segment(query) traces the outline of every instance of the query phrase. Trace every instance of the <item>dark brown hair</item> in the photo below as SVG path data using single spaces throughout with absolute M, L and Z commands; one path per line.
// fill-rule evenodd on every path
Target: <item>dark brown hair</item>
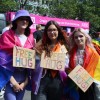
M 68 41 L 65 40 L 69 40 L 65 38 L 67 38 L 67 34 L 64 32 L 56 21 L 50 20 L 52 21 L 47 22 L 46 26 L 45 27 L 42 39 L 42 43 L 44 48 L 42 49 L 48 50 L 48 45 L 52 44 L 51 43 L 51 40 L 49 38 L 47 34 L 48 28 L 50 25 L 55 25 L 56 29 L 57 27 L 58 33 L 58 39 L 57 37 L 58 42 L 60 42 L 62 44 L 66 45 L 67 48 L 68 46 Z

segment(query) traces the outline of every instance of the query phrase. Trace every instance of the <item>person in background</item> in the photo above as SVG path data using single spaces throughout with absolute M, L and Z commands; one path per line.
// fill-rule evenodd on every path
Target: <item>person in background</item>
M 6 31 L 10 29 L 11 29 L 12 25 L 12 22 L 11 21 L 7 21 L 6 24 L 7 26 L 2 30 L 2 34 Z
M 12 22 L 12 28 L 9 30 L 3 33 L 0 38 L 0 89 L 6 85 L 6 87 L 4 97 L 5 100 L 23 100 L 23 97 L 25 92 L 25 88 L 28 83 L 28 69 L 24 68 L 20 68 L 14 67 L 12 66 L 13 60 L 13 50 L 14 46 L 22 47 L 24 48 L 33 49 L 33 48 L 35 45 L 33 35 L 29 27 L 33 24 L 32 20 L 31 19 L 28 11 L 26 10 L 21 10 L 17 11 L 14 18 Z
M 43 32 L 42 28 L 40 24 L 36 25 L 36 30 L 33 34 L 33 35 L 35 39 L 35 43 L 39 43 L 37 42 L 41 41 L 43 33 Z M 37 66 L 37 65 L 40 61 L 40 59 L 38 53 L 36 53 L 36 61 L 34 62 L 36 62 L 35 66 Z M 33 95 L 31 91 L 31 98 L 33 98 Z
M 40 24 L 39 24 L 37 25 L 36 26 L 36 30 L 33 34 L 35 39 L 36 39 L 36 43 L 37 42 L 42 38 L 43 31 Z
M 66 79 L 67 76 L 65 71 L 60 71 L 56 70 L 48 69 L 41 68 L 39 62 L 38 65 L 37 65 L 35 70 L 33 72 L 33 76 L 32 74 L 33 78 L 31 79 L 33 79 L 32 83 L 33 95 L 32 100 L 62 100 L 64 95 L 63 94 L 64 83 Z M 41 51 L 39 52 L 41 56 L 41 54 L 43 50 L 46 52 L 46 56 L 49 56 L 50 58 L 50 53 L 53 52 L 57 52 L 66 53 L 64 54 L 68 53 L 66 46 L 67 48 L 68 46 L 67 40 L 66 37 L 67 39 L 66 33 L 64 33 L 60 27 L 57 22 L 50 20 L 52 21 L 47 22 L 46 26 L 45 27 L 41 43 L 38 47 L 36 46 L 35 45 L 36 50 Z M 68 62 L 69 62 L 67 54 L 66 57 L 65 68 L 68 67 Z M 61 47 L 64 46 L 64 48 Z
M 100 83 L 100 71 L 99 73 L 100 67 L 100 58 L 94 47 L 92 43 L 92 39 L 91 38 L 88 34 L 81 30 L 84 30 L 80 28 L 77 29 L 76 28 L 70 37 L 70 52 L 69 56 L 70 54 L 69 65 L 69 72 L 73 70 L 77 65 L 81 65 L 94 79 L 94 82 L 85 93 L 79 88 L 78 88 L 72 80 L 68 78 L 66 90 L 66 95 L 68 96 L 67 99 L 70 100 L 95 100 L 95 94 L 93 86 L 94 86 L 95 81 L 99 81 Z
M 97 32 L 93 34 L 95 34 L 95 37 L 92 41 L 92 42 L 94 45 L 94 46 L 100 56 L 100 32 Z

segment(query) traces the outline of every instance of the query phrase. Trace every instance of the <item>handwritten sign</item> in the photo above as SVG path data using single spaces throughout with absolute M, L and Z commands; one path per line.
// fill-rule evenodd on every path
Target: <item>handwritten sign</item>
M 77 66 L 70 72 L 68 76 L 72 79 L 83 92 L 87 92 L 85 91 L 90 87 L 93 82 L 93 80 L 89 73 L 81 66 L 79 65 Z
M 56 70 L 59 70 L 64 71 L 65 69 L 65 58 L 66 54 L 64 53 L 55 53 L 53 52 L 50 57 L 45 56 L 45 52 L 43 52 L 41 56 L 41 62 L 40 66 L 44 68 Z
M 35 51 L 33 50 L 28 49 L 20 47 L 15 46 L 13 49 L 13 66 L 16 67 L 20 67 L 34 69 L 35 67 Z

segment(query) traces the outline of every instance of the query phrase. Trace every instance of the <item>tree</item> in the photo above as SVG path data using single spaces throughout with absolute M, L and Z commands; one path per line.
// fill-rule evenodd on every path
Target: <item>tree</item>
M 100 6 L 100 0 L 84 0 L 83 2 L 79 3 L 78 10 L 80 12 L 77 12 L 79 19 L 85 21 L 89 21 L 90 23 L 90 33 L 95 33 L 96 31 L 100 31 L 100 9 L 99 4 Z
M 50 12 L 51 14 L 56 16 L 57 17 L 71 19 L 75 19 L 76 17 L 77 4 L 76 0 L 63 0 L 58 3 L 57 4 L 58 0 L 55 0 L 51 6 L 50 7 Z M 55 6 L 55 4 L 56 4 L 56 5 Z
M 90 22 L 90 29 L 91 33 L 93 33 L 97 31 L 100 31 L 100 6 L 99 8 L 100 4 L 100 0 L 48 0 L 47 6 L 44 4 L 40 4 L 40 3 L 36 5 L 34 5 L 34 1 L 32 0 L 1 0 L 0 3 L 0 12 L 15 11 L 19 9 L 24 8 L 28 10 L 29 10 L 29 12 L 38 14 L 45 15 L 43 14 L 48 15 L 54 17 L 64 18 L 71 19 L 75 19 L 77 18 L 79 20 L 86 21 Z
M 28 0 L 1 0 L 0 3 L 0 12 L 4 13 L 8 11 L 16 11 L 20 9 L 23 9 L 27 6 L 25 5 L 29 6 L 27 4 Z
M 97 31 L 100 31 L 100 6 L 99 8 L 100 4 L 100 0 L 63 0 L 59 2 L 61 3 L 57 3 L 57 0 L 56 0 L 53 2 L 55 3 L 50 6 L 50 10 L 49 12 L 56 17 L 71 19 L 79 18 L 77 19 L 79 20 L 86 21 L 90 22 L 90 33 L 93 33 Z
M 4 13 L 8 11 L 16 11 L 18 9 L 17 4 L 14 0 L 1 0 L 0 3 L 0 12 L 3 13 Z
M 26 5 L 28 0 L 16 0 L 19 4 L 19 6 L 20 4 L 19 9 L 24 9 Z

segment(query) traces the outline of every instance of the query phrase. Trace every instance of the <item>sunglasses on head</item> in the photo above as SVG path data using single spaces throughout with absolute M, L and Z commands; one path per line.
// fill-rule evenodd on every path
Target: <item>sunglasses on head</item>
M 83 38 L 83 35 L 79 35 L 74 37 L 75 39 L 82 38 Z

